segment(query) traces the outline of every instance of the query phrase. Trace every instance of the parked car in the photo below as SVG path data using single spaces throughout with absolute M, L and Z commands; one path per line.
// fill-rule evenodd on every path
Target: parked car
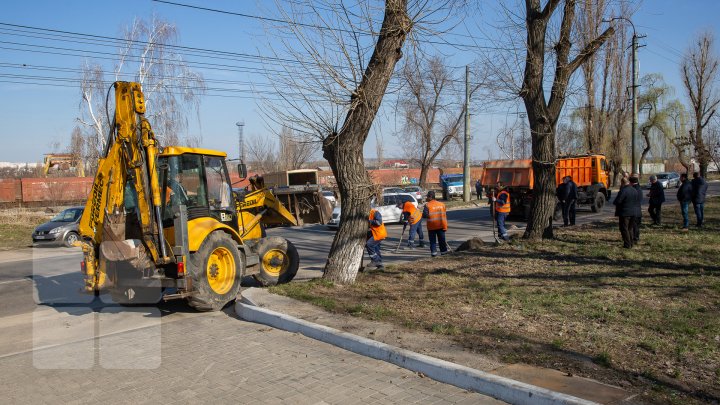
M 75 242 L 79 240 L 78 225 L 84 209 L 84 207 L 73 207 L 64 210 L 47 222 L 36 227 L 32 235 L 33 243 L 62 244 L 68 247 L 72 247 Z
M 334 192 L 329 190 L 323 190 L 322 193 L 324 198 L 330 201 L 334 208 L 335 205 L 336 207 L 337 201 Z
M 663 173 L 659 173 L 655 175 L 662 186 L 662 187 L 666 189 L 672 187 L 679 188 L 680 184 L 680 177 L 678 173 L 674 172 L 667 172 Z M 650 188 L 650 183 L 649 181 L 647 187 Z
M 382 193 L 384 194 L 399 193 L 403 193 L 405 192 L 403 188 L 397 187 L 385 187 L 387 188 L 383 188 Z
M 418 202 L 418 203 L 422 204 L 425 197 L 426 191 L 421 188 L 423 187 L 417 186 L 410 186 L 404 188 L 404 192 L 407 193 L 414 195 Z
M 407 193 L 391 193 L 389 194 L 384 194 L 382 204 L 378 206 L 374 197 L 371 201 L 371 207 L 379 210 L 383 218 L 383 222 L 387 224 L 400 222 L 401 214 L 402 210 L 396 206 L 397 204 L 409 201 L 413 203 L 413 205 L 417 206 L 418 202 L 414 195 Z M 328 227 L 333 229 L 339 227 L 340 222 L 341 206 L 336 206 L 332 213 L 331 219 L 327 224 Z

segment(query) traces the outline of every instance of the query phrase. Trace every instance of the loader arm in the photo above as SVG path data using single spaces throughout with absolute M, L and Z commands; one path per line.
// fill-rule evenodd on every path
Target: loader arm
M 273 225 L 298 225 L 294 217 L 281 203 L 270 190 L 263 188 L 245 195 L 244 199 L 238 201 L 236 207 L 238 212 L 241 238 L 246 239 L 254 239 L 259 238 L 261 233 L 258 224 Z
M 100 262 L 100 247 L 103 242 L 114 242 L 117 247 L 127 238 L 125 234 L 125 214 L 126 186 L 134 190 L 137 197 L 135 214 L 139 223 L 140 238 L 147 253 L 157 265 L 169 261 L 163 236 L 160 217 L 161 197 L 156 165 L 158 149 L 157 142 L 149 122 L 144 118 L 145 108 L 144 96 L 138 83 L 124 82 L 114 82 L 116 106 L 114 119 L 105 156 L 98 160 L 98 168 L 84 212 L 79 224 L 79 232 L 83 239 L 82 245 L 85 257 L 85 289 L 89 292 L 101 290 L 105 286 L 106 278 Z M 113 252 L 112 245 L 106 251 Z M 115 248 L 117 255 L 123 254 Z

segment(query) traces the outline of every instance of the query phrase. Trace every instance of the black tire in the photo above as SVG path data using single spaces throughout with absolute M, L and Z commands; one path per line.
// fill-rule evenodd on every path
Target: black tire
M 605 204 L 605 198 L 604 194 L 600 193 L 597 193 L 594 201 L 591 207 L 591 212 L 596 213 L 602 210 Z
M 261 239 L 256 245 L 255 249 L 258 254 L 259 262 L 259 272 L 253 276 L 262 286 L 272 286 L 289 282 L 296 276 L 299 266 L 299 256 L 296 247 L 289 241 L 281 237 L 274 236 Z
M 198 251 L 190 254 L 188 262 L 188 276 L 192 284 L 193 294 L 188 300 L 190 306 L 200 311 L 217 311 L 236 298 L 240 288 L 240 283 L 245 267 L 243 260 L 243 256 L 239 254 L 237 243 L 227 234 L 221 231 L 215 231 L 206 238 Z
M 79 240 L 79 235 L 75 232 L 71 231 L 66 234 L 63 240 L 63 242 L 64 246 L 69 247 L 74 247 L 73 244 Z
M 162 299 L 162 289 L 158 287 L 134 287 L 131 289 L 114 289 L 110 290 L 110 294 L 113 301 L 118 304 L 125 306 L 154 306 Z

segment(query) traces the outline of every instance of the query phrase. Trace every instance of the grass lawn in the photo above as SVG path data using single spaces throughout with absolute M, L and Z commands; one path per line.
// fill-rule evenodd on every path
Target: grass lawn
M 679 231 L 679 207 L 671 202 L 663 207 L 665 225 L 659 228 L 643 226 L 640 245 L 631 250 L 623 249 L 616 220 L 557 230 L 555 242 L 529 243 L 519 240 L 499 247 L 487 246 L 475 251 L 457 253 L 438 259 L 427 259 L 399 266 L 390 266 L 384 271 L 361 274 L 353 286 L 340 286 L 321 280 L 274 287 L 271 291 L 316 304 L 332 312 L 390 322 L 407 328 L 425 330 L 444 335 L 470 350 L 492 356 L 509 363 L 520 362 L 557 369 L 619 385 L 639 394 L 638 400 L 650 403 L 702 403 L 720 399 L 720 197 L 706 202 L 706 226 L 701 231 L 693 228 L 687 234 Z
M 27 210 L 18 208 L 12 209 L 0 210 L 0 250 L 10 250 L 23 247 L 27 247 L 32 245 L 32 233 L 36 226 L 49 220 L 53 214 L 46 214 L 40 210 Z

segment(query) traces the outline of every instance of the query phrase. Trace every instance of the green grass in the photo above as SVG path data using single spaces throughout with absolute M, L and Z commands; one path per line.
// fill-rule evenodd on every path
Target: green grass
M 446 256 L 439 260 L 422 260 L 379 273 L 361 274 L 352 286 L 334 286 L 321 281 L 281 286 L 274 291 L 307 301 L 322 299 L 333 300 L 333 312 L 371 319 L 380 319 L 415 330 L 426 330 L 453 340 L 470 350 L 493 354 L 504 361 L 523 362 L 545 367 L 573 370 L 575 374 L 597 378 L 612 384 L 630 380 L 646 403 L 701 403 L 710 398 L 720 398 L 720 220 L 720 198 L 711 198 L 706 204 L 706 228 L 685 233 L 679 231 L 680 218 L 677 204 L 666 204 L 663 209 L 665 223 L 661 228 L 643 226 L 640 245 L 633 249 L 623 249 L 615 220 L 556 230 L 556 240 L 506 245 Z M 647 379 L 638 378 L 644 374 L 655 376 Z
M 0 210 L 0 250 L 8 250 L 32 246 L 32 233 L 37 225 L 39 225 L 47 221 L 51 218 L 52 214 L 46 214 L 41 211 L 18 209 L 8 209 L 4 210 Z

